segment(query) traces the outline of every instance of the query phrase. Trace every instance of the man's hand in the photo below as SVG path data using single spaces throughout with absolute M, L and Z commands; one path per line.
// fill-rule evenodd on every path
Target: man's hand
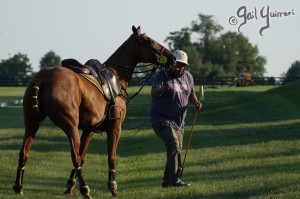
M 171 85 L 169 81 L 165 81 L 167 82 L 164 82 L 164 85 L 165 91 L 170 89 L 171 87 Z
M 202 108 L 202 104 L 199 100 L 198 103 L 197 101 L 195 105 L 197 110 L 200 110 Z
M 159 88 L 155 89 L 153 89 L 151 90 L 151 94 L 153 98 L 157 98 L 164 94 L 164 92 L 165 92 L 171 88 L 171 83 L 169 81 L 165 81 L 167 82 L 164 82 L 163 86 Z

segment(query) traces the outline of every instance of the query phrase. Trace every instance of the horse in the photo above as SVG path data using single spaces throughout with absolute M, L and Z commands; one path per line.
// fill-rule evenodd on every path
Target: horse
M 71 172 L 70 177 L 67 182 L 67 190 L 63 193 L 71 195 L 77 180 L 79 181 L 80 193 L 86 199 L 90 199 L 90 189 L 84 178 L 82 167 L 84 163 L 86 153 L 90 142 L 96 130 L 101 128 L 107 135 L 108 167 L 108 188 L 113 196 L 118 195 L 116 177 L 116 152 L 121 132 L 121 127 L 126 115 L 126 90 L 132 77 L 135 68 L 138 63 L 151 63 L 155 66 L 165 68 L 175 64 L 176 60 L 172 53 L 165 47 L 146 35 L 141 33 L 141 27 L 132 26 L 132 34 L 103 64 L 104 69 L 111 72 L 116 79 L 120 87 L 119 94 L 108 100 L 102 92 L 92 83 L 83 76 L 66 67 L 50 67 L 39 71 L 33 78 L 26 89 L 23 99 L 23 107 L 24 123 L 25 129 L 22 148 L 20 149 L 18 163 L 16 179 L 13 189 L 16 194 L 23 195 L 23 181 L 25 165 L 28 160 L 31 147 L 34 141 L 35 136 L 43 120 L 47 117 L 57 126 L 64 131 L 69 141 L 71 152 L 71 157 L 74 168 Z M 79 129 L 82 129 L 82 136 L 79 135 Z

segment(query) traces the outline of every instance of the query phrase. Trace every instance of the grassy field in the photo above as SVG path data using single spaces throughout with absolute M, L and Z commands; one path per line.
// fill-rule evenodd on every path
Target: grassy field
M 255 198 L 287 198 L 300 198 L 300 112 L 299 91 L 300 81 L 289 85 L 274 87 L 261 86 L 242 88 L 231 87 L 205 88 L 205 98 L 203 109 L 198 115 L 186 164 L 183 180 L 193 185 L 186 188 L 161 188 L 162 177 L 165 160 L 165 153 L 163 144 L 152 131 L 148 122 L 149 106 L 150 102 L 149 87 L 144 88 L 142 93 L 132 100 L 128 106 L 128 112 L 118 150 L 117 165 L 117 174 L 119 198 L 138 199 L 157 199 L 161 198 L 176 199 Z M 46 120 L 37 135 L 25 170 L 23 199 L 47 198 L 68 198 L 62 194 L 72 166 L 68 141 L 64 133 L 50 122 Z M 18 105 L 0 108 L 0 198 L 20 198 L 13 193 L 12 188 L 15 178 L 19 150 L 22 144 L 23 130 L 22 107 Z M 94 199 L 111 198 L 111 194 L 107 190 L 107 172 L 106 135 L 96 134 L 90 146 L 84 167 L 86 179 L 91 189 L 91 194 Z M 0 88 L 0 102 L 23 98 L 24 88 Z M 195 110 L 191 105 L 187 117 L 186 123 L 185 143 L 187 140 Z M 75 195 L 70 198 L 82 198 L 77 187 Z M 136 91 L 130 89 L 131 94 Z

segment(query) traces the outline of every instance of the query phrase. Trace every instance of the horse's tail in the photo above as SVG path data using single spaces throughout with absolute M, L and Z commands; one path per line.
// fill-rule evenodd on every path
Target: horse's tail
M 36 114 L 37 113 L 40 111 L 39 104 L 39 100 L 38 96 L 40 88 L 40 87 L 39 83 L 35 82 L 32 85 L 32 104 L 33 104 L 32 108 Z

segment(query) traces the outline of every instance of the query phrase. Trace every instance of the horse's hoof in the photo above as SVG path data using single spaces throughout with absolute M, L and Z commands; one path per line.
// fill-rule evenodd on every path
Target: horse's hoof
M 116 190 L 112 191 L 111 192 L 112 196 L 114 197 L 118 196 L 118 194 Z
M 70 179 L 67 181 L 66 190 L 64 193 L 64 194 L 69 195 L 73 195 L 73 190 L 76 184 L 76 179 Z
M 85 199 L 92 199 L 92 197 L 88 194 L 89 195 L 85 195 L 84 198 Z
M 90 189 L 87 185 L 82 187 L 81 186 L 80 191 L 81 195 L 85 198 L 83 199 L 92 199 L 92 197 L 90 195 Z
M 13 188 L 14 192 L 17 194 L 22 196 L 23 194 L 23 186 L 22 185 L 20 186 L 14 185 Z
M 71 190 L 69 189 L 68 189 L 63 193 L 66 195 L 72 196 L 73 194 L 72 188 Z
M 111 180 L 109 181 L 108 182 L 108 189 L 112 192 L 117 190 L 117 182 L 115 180 Z

